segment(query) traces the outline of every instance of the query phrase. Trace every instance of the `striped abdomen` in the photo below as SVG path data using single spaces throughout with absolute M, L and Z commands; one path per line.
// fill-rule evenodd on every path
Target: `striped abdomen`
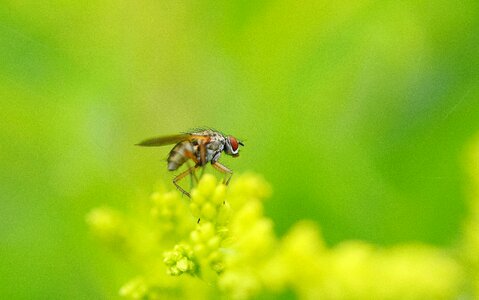
M 194 158 L 195 154 L 194 147 L 190 141 L 186 140 L 186 141 L 179 142 L 170 152 L 167 160 L 168 162 L 168 171 L 172 171 L 176 170 L 189 159 L 193 156 Z

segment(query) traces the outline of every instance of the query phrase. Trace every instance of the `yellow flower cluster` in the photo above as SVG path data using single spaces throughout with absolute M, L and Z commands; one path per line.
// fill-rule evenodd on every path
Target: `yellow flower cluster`
M 191 248 L 187 245 L 183 244 L 180 244 L 175 246 L 173 251 L 165 252 L 164 255 L 164 263 L 168 266 L 167 274 L 176 276 L 180 275 L 184 273 L 188 273 L 194 275 L 197 270 L 197 264 L 194 260 L 194 254 Z
M 154 192 L 151 196 L 150 211 L 154 228 L 154 232 L 159 240 L 164 244 L 174 244 L 178 242 L 177 237 L 182 237 L 187 235 L 194 227 L 192 220 L 191 214 L 180 193 L 176 191 L 169 191 L 165 190 L 164 186 L 160 186 L 158 191 Z
M 161 189 L 153 194 L 149 206 L 149 218 L 134 216 L 128 220 L 119 213 L 107 208 L 94 209 L 87 217 L 87 221 L 95 235 L 113 248 L 120 247 L 131 257 L 137 257 L 133 261 L 144 270 L 142 275 L 131 280 L 120 289 L 120 296 L 131 299 L 183 299 L 187 298 L 204 299 L 222 297 L 226 299 L 250 299 L 265 296 L 293 295 L 299 299 L 450 299 L 479 297 L 479 197 L 475 197 L 472 214 L 465 227 L 464 241 L 455 249 L 445 249 L 418 243 L 382 248 L 360 241 L 346 241 L 332 248 L 326 246 L 317 225 L 309 221 L 302 221 L 293 226 L 287 234 L 280 238 L 275 235 L 272 220 L 263 215 L 263 201 L 271 195 L 271 188 L 260 176 L 249 174 L 236 176 L 228 187 L 218 182 L 214 176 L 206 173 L 191 192 L 191 200 L 181 196 L 180 192 Z M 479 166 L 479 147 L 477 147 L 475 166 Z M 476 181 L 477 189 L 475 196 L 479 195 L 479 180 Z M 479 168 L 475 176 L 479 177 Z

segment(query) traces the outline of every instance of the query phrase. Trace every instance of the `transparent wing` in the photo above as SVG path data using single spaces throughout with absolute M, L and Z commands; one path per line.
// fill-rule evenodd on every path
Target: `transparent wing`
M 141 146 L 150 147 L 162 146 L 177 143 L 181 141 L 190 139 L 191 135 L 187 133 L 183 133 L 185 134 L 179 134 L 166 136 L 156 137 L 148 139 L 145 140 L 135 145 Z

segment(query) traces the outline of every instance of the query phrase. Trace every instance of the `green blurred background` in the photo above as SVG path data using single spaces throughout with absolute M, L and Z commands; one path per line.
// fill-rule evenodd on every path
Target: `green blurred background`
M 466 214 L 467 178 L 461 164 L 466 143 L 479 131 L 479 3 L 475 1 L 226 1 L 166 1 L 150 0 L 128 1 L 5 1 L 0 4 L 0 176 L 1 208 L 0 239 L 0 294 L 2 299 L 88 299 L 116 297 L 119 286 L 136 273 L 93 241 L 83 220 L 91 208 L 106 204 L 126 211 L 147 198 L 157 180 L 171 181 L 164 162 L 169 148 L 139 148 L 132 145 L 149 136 L 181 132 L 199 126 L 210 126 L 243 139 L 246 145 L 237 159 L 223 157 L 221 161 L 238 173 L 251 171 L 263 174 L 273 187 L 275 196 L 266 204 L 266 214 L 275 220 L 276 232 L 281 235 L 297 220 L 307 218 L 319 222 L 329 246 L 348 239 L 361 239 L 381 245 L 418 241 L 448 246 L 459 237 L 461 222 Z

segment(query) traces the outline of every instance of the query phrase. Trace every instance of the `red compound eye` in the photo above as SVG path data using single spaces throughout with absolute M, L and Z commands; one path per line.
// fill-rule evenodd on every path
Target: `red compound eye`
M 230 136 L 229 139 L 230 143 L 234 152 L 235 151 L 238 149 L 238 144 L 237 140 L 233 137 Z

